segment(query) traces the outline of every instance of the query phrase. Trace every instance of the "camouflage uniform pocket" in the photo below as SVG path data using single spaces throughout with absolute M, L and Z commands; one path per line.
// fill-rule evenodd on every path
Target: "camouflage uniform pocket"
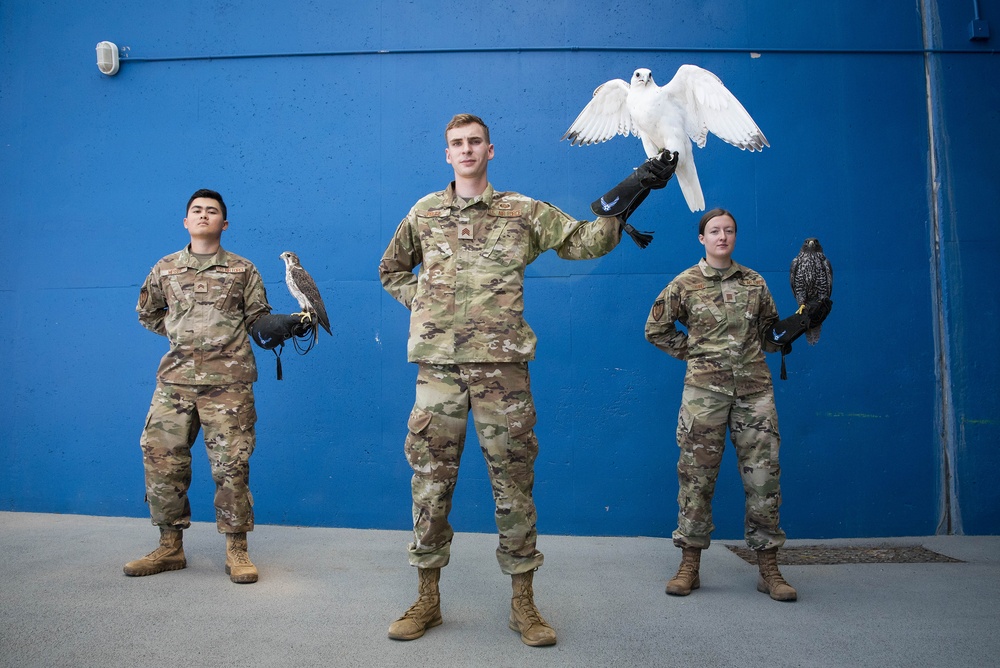
M 195 301 L 192 294 L 186 292 L 179 279 L 179 275 L 171 275 L 165 283 L 163 290 L 167 303 L 175 302 L 181 305 L 188 306 Z
M 493 261 L 509 267 L 522 262 L 527 252 L 526 246 L 528 239 L 524 229 L 517 223 L 520 221 L 506 221 L 494 243 L 487 242 L 483 255 Z
M 221 310 L 231 312 L 242 313 L 243 307 L 243 294 L 244 286 L 238 275 L 234 275 L 224 297 L 217 302 L 217 307 Z
M 772 435 L 776 444 L 781 441 L 780 440 L 777 412 L 772 403 L 771 410 L 762 416 L 761 425 L 757 428 L 763 432 Z
M 533 479 L 533 468 L 539 449 L 538 440 L 533 430 L 536 423 L 536 415 L 533 405 L 529 404 L 526 408 L 515 411 L 507 415 L 507 441 L 503 449 L 504 454 L 506 473 L 512 481 L 526 481 Z
M 457 475 L 458 463 L 461 452 L 460 439 L 453 432 L 448 418 L 420 408 L 414 407 L 407 422 L 408 432 L 404 444 L 404 454 L 415 474 L 427 481 L 440 481 L 450 479 Z
M 507 420 L 508 434 L 510 439 L 514 440 L 530 431 L 535 425 L 537 421 L 537 416 L 533 406 L 529 406 L 525 409 L 513 412 L 507 415 Z
M 239 426 L 242 431 L 247 432 L 253 429 L 257 420 L 257 416 L 254 404 L 247 404 L 240 408 L 237 413 L 237 418 Z
M 432 419 L 432 413 L 420 408 L 414 408 L 411 413 L 407 423 L 409 431 L 415 434 L 419 434 L 425 430 L 429 426 Z
M 759 311 L 760 299 L 761 293 L 760 289 L 749 289 L 747 296 L 747 304 L 745 312 L 747 319 L 751 319 L 757 315 Z
M 676 437 L 679 444 L 682 441 L 683 437 L 691 433 L 694 423 L 694 419 L 686 406 L 682 404 L 679 411 Z

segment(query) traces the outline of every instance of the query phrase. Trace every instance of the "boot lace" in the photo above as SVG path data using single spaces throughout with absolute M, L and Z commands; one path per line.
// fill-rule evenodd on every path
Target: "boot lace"
M 784 579 L 780 572 L 776 570 L 776 571 L 768 575 L 766 579 L 768 580 L 772 587 L 790 586 Z
M 238 550 L 234 550 L 231 554 L 234 565 L 242 566 L 246 566 L 253 565 L 246 551 Z
M 153 560 L 154 561 L 159 559 L 164 556 L 173 551 L 173 549 L 165 546 L 161 546 L 146 555 L 145 559 Z
M 698 574 L 699 570 L 694 563 L 685 561 L 681 564 L 675 577 L 675 579 L 693 579 Z
M 536 606 L 534 605 L 533 598 L 524 591 L 518 593 L 516 606 L 521 617 L 526 621 L 529 628 L 536 625 L 547 626 Z
M 787 584 L 779 570 L 777 564 L 766 563 L 761 569 L 760 568 L 762 577 L 773 587 L 775 587 Z
M 402 621 L 408 619 L 423 623 L 426 618 L 432 615 L 437 605 L 433 594 L 429 592 L 420 591 L 417 601 L 396 621 Z

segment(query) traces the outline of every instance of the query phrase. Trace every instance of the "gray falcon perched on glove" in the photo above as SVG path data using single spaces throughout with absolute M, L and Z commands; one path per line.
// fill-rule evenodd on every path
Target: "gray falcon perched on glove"
M 792 351 L 791 343 L 805 333 L 809 343 L 814 344 L 818 341 L 821 325 L 832 309 L 833 303 L 831 299 L 833 275 L 831 265 L 823 253 L 821 246 L 817 238 L 807 238 L 804 243 L 800 252 L 793 260 L 790 271 L 790 278 L 792 290 L 799 307 L 795 314 L 777 323 L 767 334 L 770 341 L 781 347 L 782 360 L 781 365 L 781 380 L 787 379 L 784 357 Z
M 833 270 L 818 239 L 811 237 L 805 240 L 798 255 L 793 259 L 790 269 L 790 280 L 791 288 L 801 313 L 810 302 L 819 302 L 832 297 Z M 819 341 L 822 322 L 805 330 L 806 339 L 810 345 L 814 345 Z

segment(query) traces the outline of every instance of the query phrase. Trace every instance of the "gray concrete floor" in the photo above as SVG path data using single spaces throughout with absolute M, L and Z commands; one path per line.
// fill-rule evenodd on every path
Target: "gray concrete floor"
M 782 566 L 783 575 L 800 591 L 798 603 L 777 603 L 755 590 L 755 569 L 717 542 L 702 556 L 702 588 L 687 597 L 666 597 L 663 585 L 676 569 L 680 552 L 666 539 L 542 536 L 538 542 L 547 562 L 535 576 L 536 603 L 560 636 L 554 648 L 528 648 L 506 626 L 511 585 L 496 566 L 492 534 L 459 534 L 441 581 L 443 624 L 415 642 L 387 640 L 386 629 L 416 598 L 416 573 L 405 562 L 409 532 L 260 526 L 250 535 L 250 551 L 262 577 L 255 585 L 233 585 L 224 573 L 224 540 L 211 524 L 197 524 L 184 534 L 188 568 L 143 578 L 124 577 L 121 564 L 153 549 L 159 533 L 142 519 L 1 512 L 0 519 L 0 666 L 221 666 L 672 666 L 935 667 L 1000 665 L 1000 537 L 931 537 L 828 541 L 790 540 L 789 545 L 921 545 L 965 563 Z

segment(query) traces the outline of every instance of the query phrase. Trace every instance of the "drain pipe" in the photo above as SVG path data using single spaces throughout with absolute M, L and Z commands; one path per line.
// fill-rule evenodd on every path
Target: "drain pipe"
M 940 95 L 941 72 L 939 55 L 930 51 L 939 37 L 940 25 L 936 10 L 936 0 L 920 0 L 921 19 L 923 36 L 928 134 L 929 142 L 929 199 L 931 264 L 930 268 L 934 314 L 934 331 L 936 362 L 935 372 L 938 385 L 938 413 L 937 417 L 941 466 L 940 489 L 940 512 L 936 533 L 949 535 L 962 533 L 961 517 L 955 482 L 955 456 L 957 449 L 950 357 L 950 343 L 948 322 L 947 293 L 944 285 L 947 275 L 943 257 L 943 226 L 945 213 L 942 190 L 942 175 L 946 175 L 946 166 L 941 163 L 948 158 L 943 146 Z

